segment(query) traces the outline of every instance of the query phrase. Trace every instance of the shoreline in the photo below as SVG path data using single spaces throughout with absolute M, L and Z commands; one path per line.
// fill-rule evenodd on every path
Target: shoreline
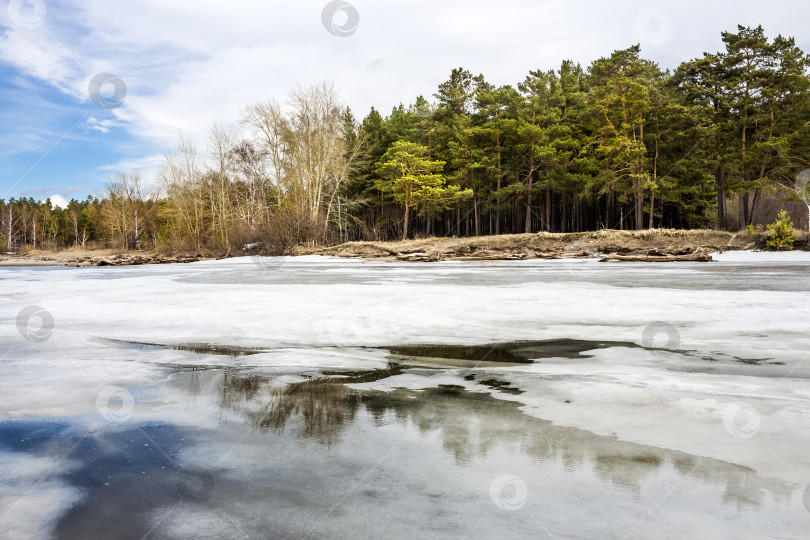
M 197 254 L 192 255 L 188 254 L 167 255 L 143 250 L 126 251 L 105 249 L 91 250 L 66 249 L 59 251 L 46 251 L 38 250 L 19 255 L 0 255 L 0 267 L 18 267 L 22 266 L 51 267 L 59 266 L 64 267 L 93 267 L 116 266 L 129 266 L 153 264 L 187 263 L 222 258 Z
M 688 230 L 655 229 L 638 231 L 607 230 L 577 233 L 541 233 L 455 238 L 440 237 L 391 242 L 351 242 L 323 248 L 309 250 L 300 254 L 334 256 L 372 260 L 416 262 L 429 262 L 447 260 L 511 260 L 597 258 L 601 260 L 658 262 L 683 261 L 711 261 L 710 253 L 761 249 L 765 247 L 766 236 L 762 234 L 752 236 L 744 232 L 728 232 L 709 230 Z M 810 250 L 810 234 L 797 231 L 797 240 L 793 250 Z
M 432 262 L 446 260 L 475 261 L 502 260 L 597 258 L 603 261 L 631 261 L 656 262 L 689 261 L 704 262 L 712 260 L 710 253 L 761 249 L 765 243 L 765 236 L 760 234 L 752 236 L 744 232 L 725 232 L 709 230 L 683 230 L 657 229 L 637 231 L 620 231 L 608 230 L 578 233 L 541 233 L 453 238 L 438 237 L 388 242 L 358 241 L 323 247 L 297 247 L 290 255 L 317 255 L 399 262 Z M 0 255 L 0 267 L 41 266 L 87 267 L 185 263 L 255 255 L 260 253 L 242 250 L 223 256 L 198 253 L 166 254 L 144 250 L 125 251 L 110 249 L 66 249 L 59 251 L 33 251 L 20 255 Z M 797 232 L 798 240 L 793 250 L 810 250 L 809 233 Z

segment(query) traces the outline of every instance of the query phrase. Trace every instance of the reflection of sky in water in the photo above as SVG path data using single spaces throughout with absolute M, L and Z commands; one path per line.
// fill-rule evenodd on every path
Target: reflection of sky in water
M 175 373 L 170 382 L 153 390 L 150 401 L 168 403 L 181 425 L 138 421 L 137 413 L 129 423 L 88 430 L 68 418 L 55 422 L 5 421 L 0 426 L 3 451 L 41 457 L 67 455 L 75 464 L 57 477 L 83 496 L 57 524 L 58 538 L 303 538 L 377 538 L 381 537 L 534 538 L 549 535 L 564 538 L 756 538 L 784 536 L 806 517 L 796 486 L 760 477 L 751 470 L 719 461 L 621 441 L 527 416 L 514 404 L 452 386 L 422 390 L 364 391 L 350 389 L 342 383 L 368 382 L 400 372 L 395 368 L 283 384 L 271 377 L 214 370 Z M 498 506 L 489 490 L 494 479 L 513 474 L 528 490 L 514 512 Z M 498 494 L 509 504 L 521 491 L 509 483 Z

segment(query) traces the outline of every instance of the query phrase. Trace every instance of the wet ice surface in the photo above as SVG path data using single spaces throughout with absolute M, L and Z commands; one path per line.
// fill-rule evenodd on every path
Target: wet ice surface
M 810 354 L 810 261 L 805 255 L 735 254 L 713 264 L 613 264 L 580 261 L 396 264 L 314 258 L 224 261 L 186 265 L 94 269 L 0 268 L 0 528 L 3 538 L 400 538 L 810 538 L 810 430 Z M 54 317 L 50 336 L 36 316 L 18 331 L 18 312 L 34 304 Z

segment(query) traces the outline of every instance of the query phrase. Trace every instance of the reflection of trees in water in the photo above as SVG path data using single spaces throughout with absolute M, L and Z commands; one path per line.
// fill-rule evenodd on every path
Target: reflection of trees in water
M 196 396 L 200 395 L 201 391 L 201 372 L 196 370 L 186 371 L 188 379 L 186 390 L 188 394 L 192 396 Z
M 225 372 L 220 406 L 225 409 L 243 413 L 252 427 L 280 435 L 289 426 L 300 438 L 328 445 L 338 442 L 343 430 L 353 423 L 362 400 L 362 394 L 347 387 L 345 383 L 371 382 L 400 372 L 398 366 L 392 365 L 389 369 L 341 374 L 339 378 L 323 377 L 285 385 L 273 385 L 270 378 L 257 375 L 240 376 L 229 371 Z
M 270 394 L 270 399 L 260 408 L 247 414 L 248 419 L 254 427 L 279 433 L 283 431 L 292 418 L 295 422 L 297 433 L 302 438 L 330 445 L 338 441 L 341 433 L 348 424 L 354 421 L 360 403 L 359 395 L 341 384 L 336 384 L 328 379 L 316 379 L 309 381 L 292 384 L 286 387 L 272 387 Z
M 342 432 L 354 424 L 361 408 L 369 414 L 374 425 L 383 425 L 394 420 L 404 426 L 412 426 L 425 435 L 438 432 L 444 450 L 455 457 L 457 465 L 466 465 L 498 448 L 524 453 L 538 462 L 556 464 L 566 469 L 592 471 L 600 481 L 639 495 L 643 479 L 661 471 L 675 480 L 685 477 L 705 483 L 725 485 L 724 502 L 742 507 L 761 505 L 766 490 L 778 498 L 790 499 L 791 487 L 779 481 L 763 478 L 749 469 L 718 460 L 632 443 L 574 428 L 557 426 L 548 421 L 528 416 L 519 410 L 521 404 L 497 399 L 486 393 L 474 393 L 457 386 L 445 386 L 423 390 L 361 391 L 348 388 L 344 383 L 368 382 L 401 373 L 399 366 L 391 365 L 388 370 L 341 374 L 340 378 L 322 377 L 282 386 L 271 384 L 270 378 L 252 375 L 242 376 L 226 372 L 223 386 L 221 407 L 243 413 L 252 427 L 279 434 L 290 427 L 298 437 L 327 445 L 338 443 Z

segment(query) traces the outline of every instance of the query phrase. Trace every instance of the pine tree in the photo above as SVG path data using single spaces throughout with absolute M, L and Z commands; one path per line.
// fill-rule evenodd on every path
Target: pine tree
M 451 203 L 472 194 L 470 190 L 463 190 L 457 185 L 448 185 L 441 172 L 445 162 L 428 159 L 428 149 L 421 145 L 406 141 L 396 141 L 388 149 L 378 164 L 377 169 L 380 178 L 375 185 L 380 191 L 391 194 L 394 200 L 404 206 L 404 212 L 402 236 L 403 241 L 408 237 L 410 216 L 413 209 L 422 212 L 432 208 L 442 208 Z

